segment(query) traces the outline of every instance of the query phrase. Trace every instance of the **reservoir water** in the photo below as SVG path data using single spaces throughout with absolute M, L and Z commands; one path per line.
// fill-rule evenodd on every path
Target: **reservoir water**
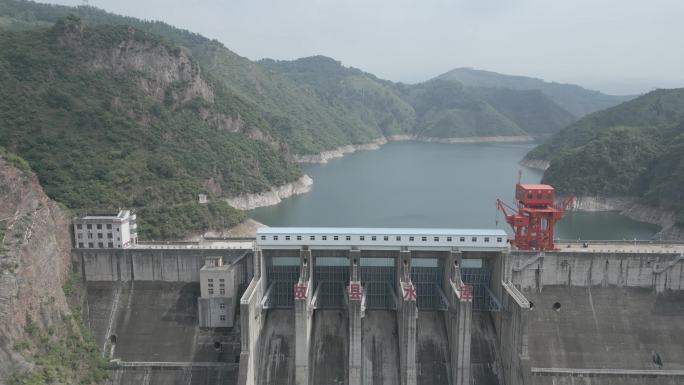
M 538 183 L 542 172 L 520 166 L 518 162 L 535 145 L 529 144 L 446 144 L 415 142 L 390 142 L 377 151 L 358 152 L 322 165 L 305 166 L 303 171 L 314 179 L 314 186 L 309 193 L 286 199 L 279 205 L 253 210 L 250 215 L 255 219 L 270 226 L 419 227 L 503 228 L 510 232 L 502 215 L 497 212 L 495 202 L 498 197 L 512 205 L 518 170 L 523 170 L 522 182 Z M 556 237 L 567 239 L 649 239 L 659 230 L 658 226 L 638 222 L 611 212 L 597 213 L 569 213 L 557 226 Z

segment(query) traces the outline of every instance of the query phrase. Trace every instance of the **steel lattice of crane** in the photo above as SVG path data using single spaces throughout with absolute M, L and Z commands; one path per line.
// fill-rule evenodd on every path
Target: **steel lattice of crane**
M 555 190 L 552 186 L 543 184 L 521 184 L 519 180 L 516 186 L 516 196 L 517 208 L 511 207 L 498 198 L 496 204 L 498 210 L 502 212 L 514 232 L 514 238 L 510 243 L 520 250 L 536 250 L 540 251 L 551 250 L 556 250 L 554 243 L 554 227 L 557 221 L 561 219 L 566 209 L 571 206 L 574 201 L 574 196 L 565 197 L 560 203 L 555 204 Z

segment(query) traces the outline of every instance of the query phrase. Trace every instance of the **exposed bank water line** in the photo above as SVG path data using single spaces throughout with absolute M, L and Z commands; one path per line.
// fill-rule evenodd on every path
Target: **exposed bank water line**
M 112 331 L 120 297 L 122 289 L 122 285 L 120 281 L 117 287 L 117 289 L 115 293 L 109 318 L 108 325 L 104 338 L 102 353 L 102 357 L 105 358 L 107 354 L 107 345 L 110 340 L 110 336 L 112 335 Z M 114 350 L 112 346 L 110 354 L 114 355 L 113 354 Z

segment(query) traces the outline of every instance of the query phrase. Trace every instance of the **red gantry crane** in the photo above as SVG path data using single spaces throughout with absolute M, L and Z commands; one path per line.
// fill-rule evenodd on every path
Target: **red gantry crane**
M 519 179 L 516 185 L 516 195 L 517 209 L 511 207 L 498 198 L 496 203 L 498 210 L 504 214 L 506 220 L 512 228 L 515 234 L 511 243 L 520 250 L 556 250 L 553 237 L 555 223 L 560 220 L 565 211 L 574 201 L 574 196 L 565 197 L 559 204 L 555 204 L 555 191 L 552 186 L 543 184 L 521 184 Z

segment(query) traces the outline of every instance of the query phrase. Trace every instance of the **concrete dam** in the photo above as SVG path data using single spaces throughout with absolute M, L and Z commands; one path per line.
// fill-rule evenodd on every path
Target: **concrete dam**
M 510 251 L 504 234 L 485 232 L 476 234 L 456 229 L 443 232 L 409 229 L 272 229 L 258 235 L 251 248 L 233 249 L 206 244 L 118 250 L 73 250 L 74 266 L 87 284 L 86 320 L 104 353 L 109 357 L 113 384 L 573 384 L 684 384 L 684 244 L 638 242 L 594 242 L 587 246 L 561 242 L 559 251 L 539 252 Z M 232 327 L 204 327 L 202 274 L 207 259 L 221 256 L 234 275 L 240 289 L 229 299 L 235 303 Z

